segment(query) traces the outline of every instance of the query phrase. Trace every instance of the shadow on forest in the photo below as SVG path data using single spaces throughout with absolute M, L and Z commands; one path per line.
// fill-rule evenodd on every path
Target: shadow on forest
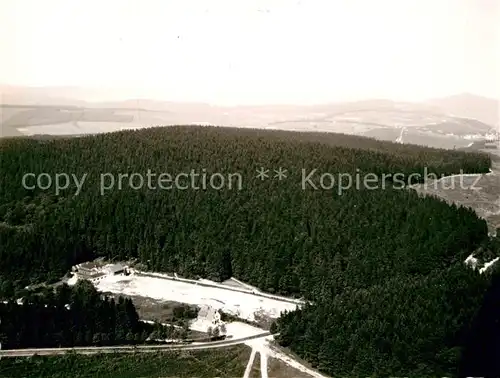
M 483 303 L 472 323 L 469 333 L 465 341 L 465 346 L 459 366 L 459 377 L 476 377 L 480 376 L 485 377 L 500 377 L 500 274 L 496 272 L 492 279 L 492 283 L 484 297 Z

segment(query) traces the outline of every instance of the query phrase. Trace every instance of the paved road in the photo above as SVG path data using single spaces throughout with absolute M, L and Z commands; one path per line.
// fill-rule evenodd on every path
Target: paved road
M 164 350 L 196 350 L 218 348 L 231 346 L 243 343 L 246 341 L 266 337 L 271 335 L 269 331 L 250 336 L 244 338 L 218 341 L 197 344 L 169 345 L 147 345 L 125 346 L 84 347 L 64 348 L 51 348 L 29 349 L 0 350 L 0 358 L 5 357 L 26 357 L 36 355 L 57 355 L 64 354 L 68 352 L 74 352 L 80 354 L 116 353 L 152 352 Z

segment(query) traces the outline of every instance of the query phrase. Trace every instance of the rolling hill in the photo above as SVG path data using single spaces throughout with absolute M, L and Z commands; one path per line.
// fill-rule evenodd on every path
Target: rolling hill
M 494 121 L 498 119 L 498 103 L 494 100 L 472 95 L 459 95 L 422 103 L 398 102 L 386 99 L 377 99 L 340 103 L 321 104 L 308 106 L 298 105 L 217 106 L 204 103 L 183 103 L 140 98 L 121 101 L 84 101 L 84 99 L 103 99 L 106 93 L 95 90 L 66 87 L 32 88 L 2 86 L 2 105 L 0 109 L 1 129 L 0 136 L 11 136 L 44 134 L 57 135 L 81 135 L 165 125 L 213 125 L 299 131 L 336 132 L 364 136 L 401 143 L 422 145 L 440 148 L 465 148 L 473 142 L 495 138 L 496 133 Z

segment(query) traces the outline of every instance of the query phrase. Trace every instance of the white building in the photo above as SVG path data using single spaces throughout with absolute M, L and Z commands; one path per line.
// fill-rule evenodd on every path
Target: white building
M 208 332 L 210 328 L 213 331 L 217 329 L 219 334 L 222 335 L 226 333 L 225 328 L 225 322 L 222 321 L 220 314 L 218 310 L 208 305 L 201 305 L 198 315 L 197 319 L 191 324 L 191 329 L 197 330 L 201 332 Z
M 115 263 L 117 264 L 109 264 L 104 267 L 103 268 L 102 270 L 104 273 L 113 275 L 125 273 L 127 271 L 127 267 L 124 265 L 120 263 Z
M 72 282 L 76 282 L 77 279 L 85 279 L 90 281 L 96 283 L 103 279 L 109 275 L 128 274 L 129 272 L 128 266 L 121 263 L 110 264 L 104 265 L 102 261 L 97 260 L 80 264 L 73 266 L 72 270 L 74 275 Z
M 202 305 L 198 313 L 198 320 L 202 320 L 215 326 L 220 325 L 222 321 L 221 322 L 221 317 L 219 311 L 214 308 L 208 305 Z

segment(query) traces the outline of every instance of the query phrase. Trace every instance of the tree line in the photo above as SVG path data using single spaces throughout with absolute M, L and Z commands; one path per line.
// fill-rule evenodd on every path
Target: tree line
M 168 326 L 162 326 L 158 323 L 150 324 L 141 322 L 135 307 L 131 299 L 120 296 L 116 300 L 98 292 L 89 280 L 78 281 L 75 286 L 62 285 L 55 288 L 47 288 L 37 293 L 30 293 L 24 297 L 17 300 L 13 298 L 0 303 L 0 341 L 3 349 L 65 347 L 98 345 L 115 345 L 143 343 L 150 339 L 159 339 L 188 338 L 188 326 L 180 329 Z

